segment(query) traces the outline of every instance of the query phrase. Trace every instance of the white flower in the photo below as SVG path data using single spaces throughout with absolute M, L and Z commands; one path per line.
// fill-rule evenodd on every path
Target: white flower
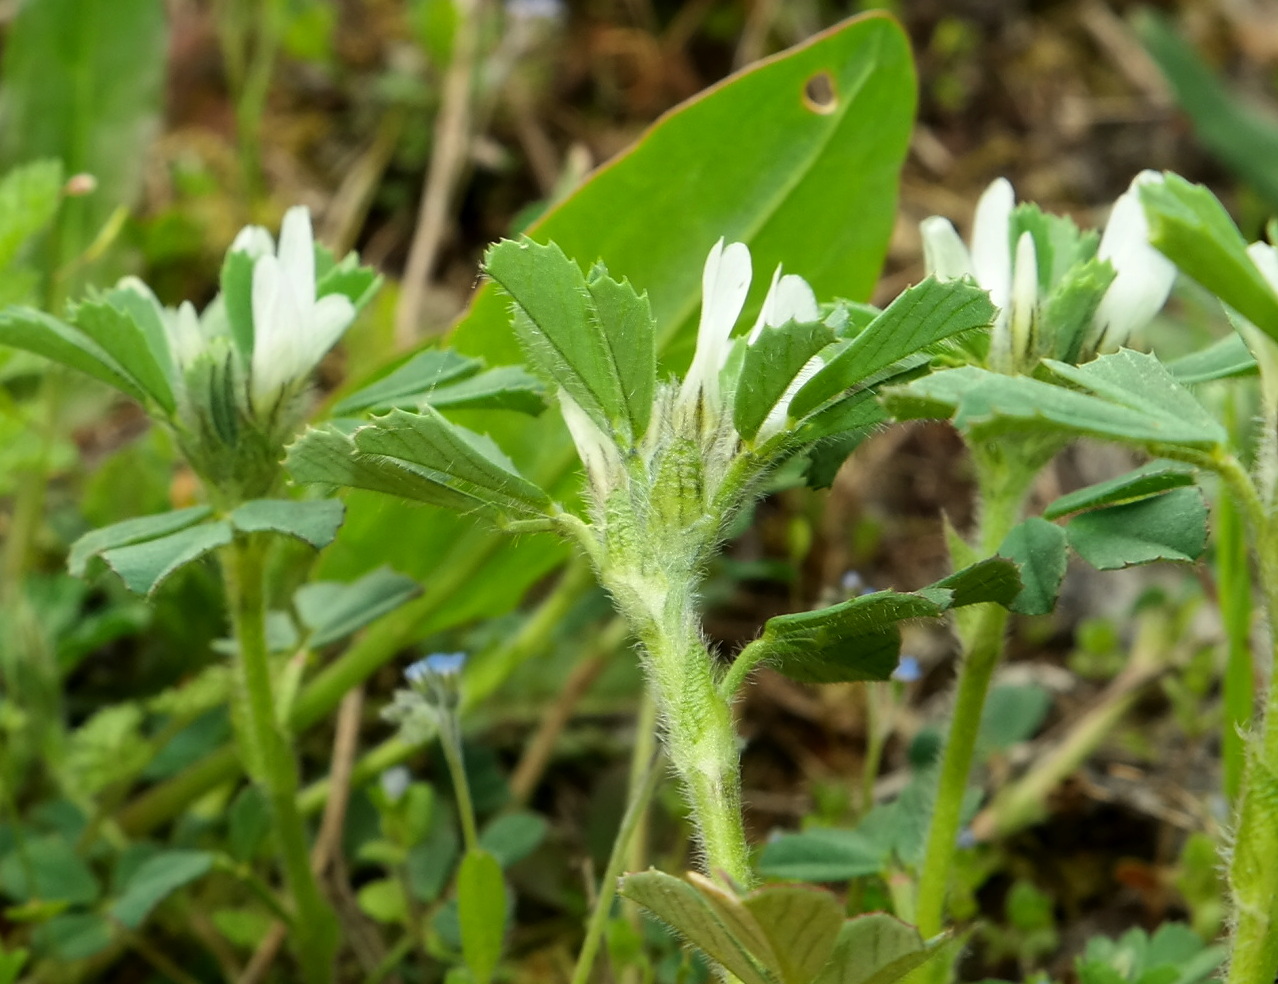
M 755 324 L 747 337 L 747 343 L 753 345 L 765 326 L 780 327 L 788 322 L 809 323 L 819 320 L 820 312 L 814 292 L 802 277 L 792 274 L 782 276 L 780 264 L 775 271 L 768 291 Z M 757 443 L 762 443 L 782 430 L 788 418 L 790 405 L 795 395 L 825 364 L 819 356 L 815 356 L 802 366 L 781 397 L 761 424 L 755 439 Z
M 1278 342 L 1247 319 L 1226 307 L 1231 321 L 1244 340 L 1260 368 L 1260 379 L 1263 397 L 1270 412 L 1278 412 Z M 1276 294 L 1278 294 L 1278 250 L 1262 241 L 1249 245 L 1247 251 L 1253 263 Z
M 942 281 L 972 276 L 998 309 L 991 333 L 990 350 L 991 368 L 1013 372 L 1034 349 L 1034 334 L 1039 296 L 1037 252 L 1032 236 L 1023 231 L 1012 252 L 1011 221 L 1016 197 L 1009 181 L 999 177 L 982 194 L 974 219 L 971 252 L 966 248 L 949 220 L 931 216 L 920 225 L 927 271 Z M 1098 304 L 1091 333 L 1095 351 L 1111 351 L 1151 320 L 1167 299 L 1176 268 L 1148 243 L 1148 228 L 1139 198 L 1140 185 L 1163 179 L 1157 172 L 1145 171 L 1136 176 L 1127 191 L 1115 203 L 1096 255 L 1114 266 L 1115 277 Z
M 752 276 L 749 250 L 744 243 L 733 243 L 726 246 L 722 237 L 712 248 L 704 265 L 702 283 L 703 289 L 702 308 L 694 357 L 682 385 L 679 403 L 688 407 L 701 401 L 703 406 L 717 408 L 720 400 L 719 377 L 727 354 L 729 337 L 745 302 Z
M 612 477 L 623 473 L 620 454 L 613 440 L 605 434 L 579 404 L 561 388 L 558 393 L 561 413 L 587 473 L 602 496 L 613 484 Z
M 241 232 L 232 247 L 255 257 L 252 286 L 252 309 L 254 329 L 250 393 L 255 410 L 266 412 L 283 391 L 306 378 L 354 320 L 355 308 L 346 296 L 330 295 L 317 299 L 313 237 L 308 209 L 299 206 L 290 209 L 283 218 L 278 253 L 265 230 L 253 226 Z
M 1135 177 L 1126 192 L 1116 199 L 1099 246 L 1098 257 L 1113 264 L 1116 276 L 1103 298 L 1094 318 L 1098 352 L 1113 351 L 1123 344 L 1131 334 L 1148 324 L 1163 306 L 1174 282 L 1176 271 L 1175 265 L 1150 244 L 1148 224 L 1139 196 L 1140 185 L 1163 182 L 1163 175 L 1151 170 L 1144 170 Z

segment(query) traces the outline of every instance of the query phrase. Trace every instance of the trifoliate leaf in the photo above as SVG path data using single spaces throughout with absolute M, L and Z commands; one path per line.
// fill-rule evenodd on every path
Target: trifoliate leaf
M 82 536 L 72 544 L 68 558 L 68 570 L 74 576 L 83 576 L 88 560 L 106 550 L 161 537 L 195 525 L 211 515 L 212 510 L 206 506 L 196 506 L 155 515 L 134 518 L 92 531 Z
M 291 536 L 321 550 L 335 539 L 344 517 L 345 511 L 342 503 L 335 499 L 304 501 L 281 499 L 256 499 L 242 504 L 231 513 L 229 518 L 236 529 L 246 532 L 275 532 Z
M 1070 520 L 1065 529 L 1071 546 L 1090 564 L 1100 570 L 1110 570 L 1161 560 L 1194 562 L 1206 547 L 1207 529 L 1207 508 L 1201 491 L 1196 488 L 1178 488 L 1161 495 L 1084 512 Z
M 101 552 L 102 559 L 119 575 L 129 589 L 138 594 L 151 595 L 165 579 L 182 567 L 231 542 L 233 535 L 232 525 L 224 519 L 187 528 L 165 536 L 107 550 Z
M 1053 609 L 1067 565 L 1066 534 L 1060 527 L 1037 517 L 1031 517 L 1012 529 L 999 548 L 999 555 L 1010 559 L 1018 565 L 1023 589 L 1009 606 L 1012 611 L 1027 615 L 1045 615 Z
M 1074 512 L 1141 499 L 1195 483 L 1194 469 L 1186 464 L 1160 459 L 1146 464 L 1115 478 L 1080 489 L 1057 498 L 1044 509 L 1042 514 L 1044 519 L 1053 520 Z

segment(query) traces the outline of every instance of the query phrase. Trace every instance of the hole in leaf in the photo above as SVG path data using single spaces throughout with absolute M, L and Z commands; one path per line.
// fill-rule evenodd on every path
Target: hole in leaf
M 803 98 L 806 107 L 811 111 L 822 114 L 829 114 L 835 111 L 839 102 L 833 79 L 829 72 L 821 71 L 810 77 L 804 85 Z

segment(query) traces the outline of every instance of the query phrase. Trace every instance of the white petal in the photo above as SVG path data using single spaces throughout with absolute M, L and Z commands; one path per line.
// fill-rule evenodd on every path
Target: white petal
M 1112 351 L 1124 343 L 1132 333 L 1145 326 L 1163 306 L 1174 282 L 1176 271 L 1175 265 L 1149 244 L 1147 222 L 1138 189 L 1143 184 L 1163 181 L 1162 176 L 1155 171 L 1142 171 L 1133 181 L 1126 192 L 1116 200 L 1098 249 L 1098 258 L 1110 261 L 1117 275 L 1102 299 L 1094 318 L 1098 352 Z
M 1260 378 L 1263 397 L 1271 412 L 1278 407 L 1278 342 L 1246 319 L 1231 310 L 1230 319 L 1236 329 L 1243 338 L 1260 367 Z M 1259 242 L 1249 245 L 1247 251 L 1254 264 L 1271 287 L 1278 291 L 1278 250 L 1268 244 Z
M 329 295 L 319 300 L 310 310 L 304 329 L 305 334 L 301 348 L 301 360 L 298 366 L 298 376 L 308 375 L 342 336 L 353 321 L 356 313 L 352 302 L 343 295 Z
M 722 368 L 728 345 L 728 339 L 744 304 L 751 280 L 751 262 L 748 248 L 743 243 L 733 243 L 725 246 L 722 239 L 715 244 L 708 256 L 703 272 L 703 301 L 695 354 L 681 390 L 681 402 L 695 401 L 702 392 L 708 405 L 717 405 L 719 397 L 719 373 Z
M 561 388 L 558 393 L 561 412 L 588 475 L 600 488 L 601 493 L 609 487 L 607 477 L 622 466 L 616 446 L 587 413 Z
M 299 361 L 298 342 L 301 332 L 301 314 L 295 303 L 279 262 L 275 256 L 265 256 L 255 263 L 252 290 L 252 306 L 254 326 L 254 344 L 251 363 L 251 387 L 254 404 L 260 410 L 273 401 L 282 389 L 298 375 L 297 369 Z
M 788 420 L 790 405 L 798 392 L 825 364 L 821 356 L 815 356 L 802 366 L 796 376 L 787 387 L 781 398 L 764 420 L 760 427 L 755 439 L 756 444 L 760 444 L 780 432 Z
M 246 253 L 255 260 L 275 253 L 275 243 L 269 232 L 261 226 L 252 225 L 244 228 L 238 233 L 230 247 L 230 252 L 242 252 Z
M 820 311 L 814 292 L 808 283 L 800 276 L 793 274 L 784 275 L 770 297 L 771 304 L 765 303 L 765 315 L 767 323 L 772 326 L 779 326 L 791 321 L 802 323 L 810 323 L 820 320 Z
M 988 187 L 979 200 L 974 219 L 972 238 L 972 269 L 978 284 L 990 293 L 992 302 L 1001 309 L 1008 306 L 1012 282 L 1012 263 L 1010 237 L 1010 220 L 1015 201 L 1015 195 L 1011 184 L 1004 178 L 998 178 Z
M 286 212 L 281 226 L 279 256 L 286 277 L 300 302 L 307 305 L 315 299 L 315 270 L 314 241 L 309 211 L 305 206 L 294 206 Z
M 931 216 L 920 224 L 926 271 L 931 275 L 942 281 L 956 280 L 973 274 L 971 256 L 952 223 L 948 219 L 938 216 Z
M 781 278 L 782 264 L 778 263 L 774 271 L 763 303 L 760 308 L 756 321 L 747 337 L 747 344 L 753 344 L 767 322 L 766 318 L 769 306 Z
M 171 350 L 173 357 L 179 368 L 185 368 L 192 364 L 205 348 L 205 339 L 196 310 L 190 301 L 184 301 L 175 312 L 165 312 Z

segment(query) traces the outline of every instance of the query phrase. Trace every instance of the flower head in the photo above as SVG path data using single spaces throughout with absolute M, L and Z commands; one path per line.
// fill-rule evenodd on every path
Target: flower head
M 305 379 L 354 320 L 355 309 L 350 299 L 338 293 L 316 298 L 315 252 L 309 211 L 300 205 L 285 213 L 277 252 L 266 230 L 251 226 L 240 233 L 232 247 L 254 258 L 251 300 L 254 332 L 249 388 L 254 409 L 260 413 L 268 412 L 284 393 Z
M 1053 270 L 1054 282 L 1043 283 L 1039 251 L 1060 260 L 1060 243 L 1038 241 L 1032 228 L 1020 216 L 1011 184 L 1005 178 L 996 179 L 981 196 L 974 219 L 970 252 L 948 220 L 934 215 L 920 225 L 927 271 L 943 281 L 971 275 L 988 294 L 998 310 L 990 336 L 990 367 L 1003 372 L 1025 371 L 1044 353 L 1060 357 L 1113 350 L 1152 319 L 1167 298 L 1175 274 L 1174 266 L 1148 244 L 1148 229 L 1138 197 L 1139 185 L 1163 179 L 1152 170 L 1140 173 L 1115 204 L 1099 246 L 1073 227 L 1075 261 L 1066 269 Z M 1090 324 L 1084 327 L 1082 351 L 1065 352 L 1075 326 L 1041 325 L 1045 298 L 1074 275 L 1081 276 L 1085 264 L 1094 257 L 1109 263 L 1114 276 L 1096 298 Z M 1048 217 L 1060 227 L 1064 220 Z

